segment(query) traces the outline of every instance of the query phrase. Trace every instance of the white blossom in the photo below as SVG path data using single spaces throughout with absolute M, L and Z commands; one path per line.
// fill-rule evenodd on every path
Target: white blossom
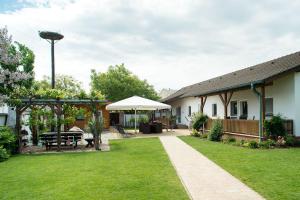
M 18 65 L 20 62 L 20 54 L 16 52 L 16 55 L 10 55 L 9 52 L 10 47 L 11 49 L 12 43 L 12 37 L 8 35 L 8 32 L 6 27 L 1 29 L 0 30 L 0 107 L 8 98 L 8 96 L 2 93 L 5 93 L 5 89 L 9 87 L 12 88 L 16 88 L 20 82 L 33 78 L 33 76 L 29 73 L 24 72 L 20 71 L 11 71 L 8 69 L 3 69 L 3 64 L 6 65 Z

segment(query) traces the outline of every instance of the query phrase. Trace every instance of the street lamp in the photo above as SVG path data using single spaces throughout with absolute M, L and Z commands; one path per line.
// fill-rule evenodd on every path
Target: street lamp
M 52 74 L 52 83 L 51 81 L 52 89 L 56 88 L 55 87 L 55 70 L 54 53 L 54 47 L 55 41 L 57 41 L 63 39 L 64 37 L 63 35 L 55 32 L 44 31 L 40 31 L 39 34 L 40 37 L 47 40 L 50 44 L 51 42 L 51 58 Z

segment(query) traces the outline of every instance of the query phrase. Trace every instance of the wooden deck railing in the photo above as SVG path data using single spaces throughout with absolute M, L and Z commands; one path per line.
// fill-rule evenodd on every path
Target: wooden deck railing
M 236 133 L 240 134 L 244 134 L 258 136 L 259 134 L 259 121 L 257 120 L 243 120 L 229 119 L 223 120 L 225 119 L 221 119 L 223 126 L 224 132 Z M 285 130 L 286 130 L 288 134 L 293 134 L 293 120 L 285 120 L 284 123 Z M 210 130 L 210 129 L 212 125 L 213 119 L 209 119 L 205 126 L 205 129 Z

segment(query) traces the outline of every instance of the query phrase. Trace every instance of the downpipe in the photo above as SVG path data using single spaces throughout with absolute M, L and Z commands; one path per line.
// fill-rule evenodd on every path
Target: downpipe
M 263 106 L 262 95 L 259 91 L 258 92 L 256 86 L 255 88 L 255 83 L 251 83 L 251 90 L 255 93 L 259 100 L 259 114 L 260 112 L 259 117 L 259 142 L 261 142 L 262 138 L 263 130 L 263 126 L 262 111 Z

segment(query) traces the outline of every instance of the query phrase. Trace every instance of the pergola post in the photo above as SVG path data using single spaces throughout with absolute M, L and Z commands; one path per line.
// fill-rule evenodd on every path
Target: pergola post
M 95 103 L 94 105 L 94 109 L 95 121 L 95 125 L 96 131 L 95 136 L 94 140 L 95 138 L 94 144 L 95 142 L 95 148 L 96 150 L 100 150 L 99 138 L 99 133 L 100 135 L 99 131 L 100 127 L 100 121 L 99 123 L 100 118 L 99 113 L 97 109 L 97 105 Z M 103 141 L 100 141 L 101 144 L 102 142 Z M 100 139 L 101 140 L 101 136 Z
M 61 149 L 61 121 L 62 111 L 61 104 L 58 104 L 56 105 L 57 109 L 56 108 L 57 121 L 56 125 L 57 131 L 57 143 L 58 151 L 62 150 Z
M 223 104 L 224 108 L 224 119 L 227 119 L 228 115 L 228 106 L 232 97 L 233 93 L 233 91 L 231 91 L 230 90 L 229 95 L 228 97 L 228 93 L 227 91 L 222 94 L 221 92 L 219 95 L 219 96 Z M 224 96 L 222 95 L 224 94 Z
M 15 126 L 17 138 L 18 146 L 18 151 L 20 154 L 22 147 L 22 143 L 21 126 L 21 117 L 22 113 L 29 107 L 26 105 L 25 106 L 21 107 L 23 106 L 16 106 L 16 126 Z
M 18 146 L 18 151 L 20 154 L 21 150 L 22 143 L 21 128 L 21 109 L 18 105 L 16 108 L 16 128 L 15 126 L 16 131 Z

